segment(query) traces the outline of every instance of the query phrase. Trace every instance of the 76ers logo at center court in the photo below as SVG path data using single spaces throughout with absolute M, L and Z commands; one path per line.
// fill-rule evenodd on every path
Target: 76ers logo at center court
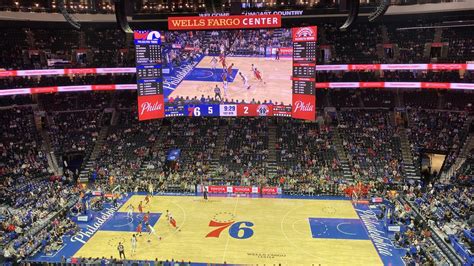
M 145 120 L 160 118 L 163 118 L 165 114 L 164 109 L 164 96 L 162 95 L 151 95 L 147 96 L 138 96 L 138 113 L 139 119 L 140 121 Z
M 247 221 L 235 221 L 235 216 L 228 212 L 220 212 L 215 215 L 209 223 L 209 227 L 213 227 L 214 229 L 206 235 L 206 238 L 219 238 L 222 232 L 229 228 L 228 233 L 230 237 L 237 239 L 247 239 L 253 236 L 254 232 L 252 228 L 255 225 L 251 222 Z

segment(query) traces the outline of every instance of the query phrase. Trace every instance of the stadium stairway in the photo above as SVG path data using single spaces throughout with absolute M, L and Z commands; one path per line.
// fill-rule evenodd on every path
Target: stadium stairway
M 222 122 L 219 127 L 219 130 L 217 138 L 216 147 L 214 150 L 212 157 L 212 160 L 209 167 L 209 173 L 213 176 L 217 174 L 217 170 L 219 166 L 220 156 L 222 151 L 223 151 L 225 143 L 225 134 L 227 125 L 222 125 Z
M 407 135 L 406 129 L 403 127 L 399 127 L 399 133 L 402 157 L 403 161 L 403 168 L 407 179 L 415 179 L 419 180 L 420 176 L 419 169 L 416 169 L 413 159 L 413 155 L 411 151 L 411 147 L 410 142 Z
M 453 165 L 446 171 L 442 172 L 441 177 L 440 179 L 445 182 L 449 182 L 449 180 L 460 168 L 463 165 L 470 153 L 474 148 L 474 134 L 470 134 L 466 139 L 462 148 L 460 152 Z
M 51 141 L 50 137 L 46 130 L 44 129 L 41 121 L 42 121 L 42 117 L 41 117 L 43 114 L 47 116 L 47 112 L 36 112 L 35 110 L 34 115 L 34 122 L 36 130 L 39 134 L 41 137 L 42 142 L 41 143 L 41 147 L 47 159 L 49 169 L 53 170 L 54 174 L 57 175 L 61 175 L 63 174 L 62 167 L 60 168 L 54 151 L 52 148 Z
M 105 140 L 108 134 L 109 129 L 109 125 L 104 125 L 101 129 L 98 135 L 98 136 L 91 153 L 87 160 L 86 164 L 83 166 L 80 172 L 78 181 L 82 183 L 84 183 L 88 182 L 90 175 L 90 174 L 93 170 L 95 161 L 97 158 L 99 154 Z
M 269 136 L 268 149 L 269 153 L 268 155 L 266 165 L 267 163 L 267 175 L 272 177 L 277 175 L 277 162 L 276 141 L 277 143 L 276 130 L 277 132 L 276 126 L 273 122 L 268 125 L 268 138 Z
M 337 127 L 332 127 L 331 129 L 334 133 L 333 138 L 333 142 L 335 145 L 338 157 L 341 163 L 341 167 L 343 171 L 343 177 L 348 181 L 353 181 L 354 179 L 351 172 L 349 163 L 346 152 L 345 152 L 342 141 L 339 131 Z

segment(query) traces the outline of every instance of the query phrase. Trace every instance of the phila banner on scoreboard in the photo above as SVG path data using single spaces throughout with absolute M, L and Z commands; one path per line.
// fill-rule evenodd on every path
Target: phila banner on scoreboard
M 229 29 L 259 28 L 277 28 L 281 27 L 281 15 L 275 14 L 271 14 L 267 15 L 251 15 L 247 16 L 245 15 L 233 16 L 197 17 L 168 17 L 168 30 L 198 30 Z
M 139 121 L 154 119 L 163 118 L 165 117 L 164 98 L 163 94 L 157 94 L 159 95 L 138 96 L 138 113 Z
M 293 94 L 292 99 L 292 117 L 294 118 L 308 120 L 313 120 L 313 122 L 316 118 L 316 99 L 315 95 L 301 94 Z

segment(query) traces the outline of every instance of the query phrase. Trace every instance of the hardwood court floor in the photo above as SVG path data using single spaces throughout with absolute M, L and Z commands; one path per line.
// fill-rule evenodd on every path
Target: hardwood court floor
M 291 104 L 292 94 L 291 86 L 292 62 L 291 58 L 282 58 L 277 61 L 272 58 L 250 57 L 227 57 L 226 60 L 227 65 L 234 63 L 235 74 L 234 79 L 229 82 L 226 98 L 231 99 L 244 100 L 248 102 L 255 98 L 256 101 L 273 100 L 271 101 L 287 104 Z M 205 56 L 192 72 L 188 76 L 192 76 L 192 80 L 186 79 L 182 81 L 169 97 L 185 96 L 201 98 L 201 95 L 214 97 L 214 88 L 216 83 L 224 94 L 221 76 L 221 65 L 219 62 L 213 72 L 211 62 L 211 57 Z M 265 84 L 255 79 L 251 69 L 251 64 L 261 71 Z M 242 72 L 248 79 L 248 83 L 251 87 L 247 89 L 237 72 Z
M 170 259 L 198 262 L 243 264 L 322 265 L 381 265 L 382 262 L 371 241 L 360 227 L 360 221 L 350 201 L 337 200 L 272 199 L 268 198 L 212 197 L 207 203 L 200 197 L 161 196 L 152 198 L 150 204 L 145 207 L 145 212 L 149 211 L 155 218 L 152 222 L 158 236 L 145 234 L 138 239 L 138 251 L 132 256 L 130 239 L 141 214 L 136 214 L 132 220 L 126 218 L 124 212 L 129 204 L 136 206 L 145 196 L 134 195 L 86 244 L 73 256 L 78 257 L 118 257 L 117 246 L 119 241 L 124 243 L 127 258 L 138 260 Z M 165 217 L 166 210 L 170 210 L 177 222 L 180 231 L 174 229 L 170 226 Z

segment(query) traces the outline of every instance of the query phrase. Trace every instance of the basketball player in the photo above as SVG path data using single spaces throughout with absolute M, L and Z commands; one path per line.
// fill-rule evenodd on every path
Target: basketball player
M 225 97 L 227 97 L 228 83 L 229 82 L 223 82 L 224 96 Z
M 232 71 L 234 64 L 232 63 L 227 69 L 227 71 L 228 75 L 232 75 Z
M 225 71 L 226 67 L 226 59 L 224 54 L 222 52 L 219 56 L 219 62 L 221 62 L 222 66 L 222 67 Z
M 138 209 L 140 213 L 143 213 L 143 209 L 142 202 L 141 200 L 138 206 Z
M 265 84 L 265 83 L 262 78 L 261 72 L 256 68 L 255 67 L 255 72 L 254 72 L 256 79 Z
M 275 55 L 275 60 L 279 60 L 280 58 L 280 48 L 276 48 Z
M 167 209 L 166 216 L 171 226 L 175 228 L 177 231 L 177 226 L 176 222 L 171 213 L 171 211 L 170 213 Z
M 149 195 L 146 195 L 145 200 L 145 205 L 148 205 L 150 200 L 149 197 Z
M 157 240 L 161 240 L 161 236 L 160 238 L 156 233 L 155 229 L 148 223 L 146 225 L 149 231 L 149 237 L 152 234 L 156 236 L 159 239 Z M 152 240 L 148 239 L 148 243 L 149 242 Z
M 137 239 L 135 234 L 133 234 L 131 240 L 132 253 L 133 255 L 136 251 L 137 245 Z
M 150 216 L 150 212 L 149 211 L 144 215 L 143 220 L 143 221 L 146 225 L 148 223 Z
M 256 68 L 253 63 L 252 65 L 251 63 L 251 71 L 254 75 L 254 78 L 256 78 L 255 73 Z
M 136 229 L 137 235 L 142 236 L 142 222 L 140 221 Z
M 214 89 L 215 95 L 214 99 L 215 97 L 216 101 L 218 96 L 220 101 L 222 100 L 221 94 L 221 91 L 217 84 L 216 85 Z
M 216 66 L 218 62 L 217 58 L 214 56 L 213 56 L 210 62 L 211 64 L 212 71 L 213 70 L 217 69 L 216 68 Z
M 239 74 L 244 84 L 244 88 L 245 87 L 248 89 L 246 90 L 250 89 L 250 87 L 252 86 L 248 85 L 248 78 L 241 73 L 243 72 L 239 72 Z
M 154 194 L 154 187 L 152 182 L 150 181 L 148 185 L 148 191 L 151 196 L 152 198 Z
M 132 204 L 128 204 L 130 205 L 127 207 L 127 216 L 128 218 L 132 218 L 133 216 L 133 214 L 134 208 Z

